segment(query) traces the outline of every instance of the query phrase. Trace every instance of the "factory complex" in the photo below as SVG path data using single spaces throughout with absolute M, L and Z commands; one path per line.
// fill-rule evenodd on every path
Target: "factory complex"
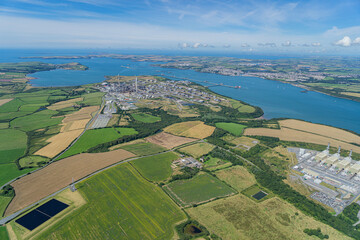
M 296 171 L 300 177 L 301 181 L 317 191 L 310 195 L 310 197 L 334 209 L 337 214 L 341 213 L 345 207 L 357 199 L 360 195 L 360 162 L 353 160 L 351 150 L 349 155 L 345 157 L 340 156 L 341 147 L 339 147 L 337 152 L 333 154 L 329 153 L 330 145 L 329 145 L 324 151 L 320 152 L 312 150 L 299 148 L 289 148 L 288 150 L 296 154 L 298 162 L 292 169 Z

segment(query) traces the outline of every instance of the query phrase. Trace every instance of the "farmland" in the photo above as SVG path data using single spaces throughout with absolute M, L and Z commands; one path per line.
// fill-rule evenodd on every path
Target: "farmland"
M 146 181 L 128 164 L 123 164 L 97 175 L 86 181 L 81 183 L 77 186 L 87 202 L 86 205 L 45 231 L 38 239 L 45 239 L 49 240 L 54 239 L 102 239 L 106 236 L 107 239 L 117 239 L 121 238 L 130 239 L 171 239 L 174 231 L 173 226 L 178 222 L 186 218 L 185 216 L 160 188 Z
M 245 167 L 239 166 L 235 166 L 233 167 L 221 170 L 215 172 L 216 176 L 221 180 L 224 181 L 240 192 L 241 191 L 251 186 L 256 183 L 255 177 L 247 171 Z
M 57 110 L 73 106 L 77 102 L 79 102 L 83 100 L 82 98 L 77 98 L 73 99 L 57 102 L 48 107 L 47 108 L 51 110 Z
M 44 163 L 48 162 L 49 160 L 49 159 L 44 157 L 38 156 L 27 156 L 20 159 L 19 158 L 19 163 L 22 168 L 33 167 L 38 167 Z
M 8 163 L 13 162 L 24 154 L 27 146 L 27 135 L 23 132 L 18 130 L 10 129 L 2 129 L 4 130 L 0 130 L 0 139 L 2 139 L 2 141 L 0 141 L 0 163 Z
M 7 231 L 5 226 L 1 226 L 0 229 L 0 239 L 4 240 L 8 240 L 9 239 L 8 236 Z
M 215 124 L 216 126 L 217 127 L 227 131 L 236 136 L 240 136 L 243 132 L 243 130 L 246 126 L 241 124 L 233 123 L 223 122 L 219 122 Z
M 10 122 L 11 127 L 15 128 L 19 128 L 25 131 L 30 131 L 35 130 L 40 128 L 44 128 L 50 126 L 60 124 L 62 120 L 63 119 L 59 117 L 57 118 L 53 118 L 51 117 L 57 113 L 58 112 L 51 110 L 43 110 L 29 115 L 17 118 L 14 120 Z
M 307 216 L 285 201 L 275 197 L 259 203 L 254 202 L 244 195 L 238 194 L 238 195 L 204 204 L 195 208 L 190 208 L 186 210 L 190 216 L 199 221 L 210 231 L 225 239 L 257 239 L 261 240 L 274 239 L 289 239 L 301 240 L 310 238 L 302 231 L 306 228 L 321 228 L 322 232 L 329 235 L 330 239 L 350 239 L 350 238 L 328 226 L 315 220 L 311 217 Z
M 136 160 L 131 163 L 141 174 L 142 176 L 151 181 L 152 181 L 156 182 L 165 180 L 171 176 L 172 172 L 171 163 L 175 160 L 179 158 L 179 156 L 172 152 L 171 152 L 160 154 L 158 155 L 141 158 Z
M 153 123 L 161 120 L 161 118 L 159 117 L 153 116 L 149 114 L 143 113 L 134 113 L 130 115 L 135 119 L 135 120 L 146 123 Z
M 46 167 L 36 172 L 17 180 L 11 184 L 14 187 L 16 194 L 13 200 L 6 211 L 6 216 L 29 205 L 71 184 L 73 178 L 76 180 L 80 179 L 98 170 L 123 160 L 135 156 L 131 153 L 121 149 L 120 149 L 114 151 L 102 153 L 91 153 L 79 154 L 53 163 Z
M 205 159 L 204 165 L 205 169 L 212 171 L 214 171 L 228 167 L 232 165 L 232 163 L 219 158 L 214 157 L 210 156 L 206 156 Z
M 172 182 L 165 186 L 164 188 L 175 201 L 181 206 L 187 206 L 204 202 L 208 201 L 215 198 L 227 196 L 235 193 L 235 191 L 231 188 L 216 178 L 206 173 L 202 173 L 197 175 L 189 180 L 180 180 Z
M 27 169 L 19 170 L 15 163 L 10 163 L 6 164 L 0 164 L 0 184 L 1 186 L 11 180 L 21 175 L 25 174 L 34 170 L 35 169 Z
M 176 136 L 163 132 L 160 133 L 146 138 L 146 140 L 150 142 L 166 148 L 169 149 L 171 149 L 178 146 L 195 141 L 194 139 Z
M 310 123 L 297 120 L 285 120 L 280 122 L 281 130 L 276 129 L 260 128 L 247 128 L 244 133 L 244 134 L 249 136 L 256 135 L 274 137 L 280 138 L 281 140 L 288 141 L 305 142 L 318 144 L 322 145 L 326 145 L 329 143 L 333 146 L 340 146 L 344 149 L 350 150 L 351 149 L 355 152 L 360 153 L 360 147 L 351 143 L 360 142 L 360 137 L 347 131 L 323 125 Z
M 209 126 L 200 121 L 191 121 L 187 122 L 183 122 L 174 124 L 165 128 L 164 131 L 169 133 L 171 134 L 192 138 L 202 139 L 211 135 L 215 129 L 215 127 Z
M 94 129 L 86 131 L 72 147 L 61 156 L 61 158 L 63 158 L 84 152 L 90 148 L 98 145 L 99 144 L 105 143 L 119 138 L 123 136 L 137 134 L 137 133 L 134 129 L 130 128 L 105 128 L 101 129 Z
M 200 142 L 202 143 L 197 143 L 192 145 L 181 148 L 178 150 L 184 153 L 188 154 L 196 158 L 200 157 L 208 153 L 212 150 L 213 150 L 215 146 L 205 142 Z
M 152 143 L 146 142 L 138 143 L 125 145 L 118 148 L 120 148 L 126 150 L 140 156 L 145 155 L 149 155 L 154 154 L 168 150 L 165 148 Z

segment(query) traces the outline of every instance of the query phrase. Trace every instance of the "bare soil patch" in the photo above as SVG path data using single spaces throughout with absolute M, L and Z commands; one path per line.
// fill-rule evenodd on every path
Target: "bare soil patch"
M 188 138 L 176 136 L 163 132 L 149 137 L 145 139 L 149 142 L 159 145 L 168 149 L 172 149 L 173 148 L 184 144 L 187 143 L 195 141 L 195 139 Z
M 34 173 L 28 175 L 10 184 L 14 187 L 16 194 L 14 198 L 8 207 L 5 213 L 6 216 L 11 214 L 29 205 L 34 203 L 51 194 L 71 184 L 72 178 L 76 181 L 98 170 L 128 158 L 135 156 L 136 155 L 124 150 L 120 149 L 114 151 L 102 153 L 87 153 L 75 155 L 53 163 L 46 167 Z

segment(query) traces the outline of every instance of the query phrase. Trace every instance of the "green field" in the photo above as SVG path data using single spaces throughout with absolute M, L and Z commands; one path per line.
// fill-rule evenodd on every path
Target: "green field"
M 19 158 L 19 163 L 22 168 L 29 167 L 36 167 L 40 166 L 37 164 L 43 162 L 48 162 L 49 160 L 48 158 L 40 156 L 27 156 L 20 159 Z
M 1 106 L 0 107 L 0 113 L 4 113 L 13 112 L 19 111 L 18 110 L 23 103 L 24 105 L 24 102 L 19 99 L 15 99 L 11 100 L 12 101 L 6 103 Z
M 0 164 L 0 186 L 1 186 L 17 177 L 27 173 L 34 170 L 34 168 L 30 169 L 28 169 L 18 170 L 17 165 L 16 167 L 15 163 L 10 163 L 6 164 Z
M 179 158 L 176 154 L 172 152 L 171 152 L 160 154 L 158 155 L 141 158 L 136 160 L 131 163 L 142 175 L 142 176 L 151 181 L 155 181 L 156 182 L 165 180 L 171 176 L 172 172 L 171 163 L 175 160 Z
M 192 144 L 192 145 L 181 148 L 178 150 L 186 154 L 193 156 L 194 158 L 198 158 L 206 154 L 207 154 L 215 148 L 215 146 L 205 142 L 201 142 L 201 143 Z
M 211 199 L 219 197 L 223 197 L 235 193 L 233 189 L 222 182 L 218 179 L 206 173 L 202 173 L 204 174 L 199 174 L 192 178 L 188 180 L 180 180 L 169 183 L 164 189 L 169 193 L 180 206 L 186 206 L 196 204 L 207 201 Z
M 12 197 L 2 196 L 0 196 L 0 220 L 3 216 L 4 211 L 5 213 L 5 210 L 12 199 Z M 2 239 L 1 237 L 0 239 Z
M 55 118 L 51 117 L 57 113 L 57 111 L 49 110 L 43 110 L 29 115 L 17 118 L 11 121 L 10 125 L 14 128 L 18 128 L 24 131 L 30 131 L 54 125 L 60 124 L 63 118 L 61 117 L 57 117 Z
M 260 202 L 273 197 L 274 196 L 270 191 L 263 188 L 256 184 L 255 184 L 242 191 L 241 193 L 248 197 L 257 202 Z M 260 191 L 264 191 L 268 195 L 259 200 L 258 200 L 253 197 L 252 196 Z
M 87 130 L 73 146 L 61 156 L 61 159 L 70 156 L 87 151 L 87 150 L 100 144 L 115 140 L 123 136 L 137 134 L 137 131 L 132 128 L 103 128 L 101 129 L 97 129 Z
M 153 123 L 161 120 L 161 118 L 156 116 L 153 116 L 149 114 L 143 113 L 134 113 L 130 115 L 135 119 L 135 120 L 146 123 Z
M 243 130 L 246 126 L 241 124 L 233 123 L 224 122 L 220 122 L 215 124 L 217 128 L 220 128 L 227 131 L 236 136 L 240 136 L 243 132 Z
M 206 157 L 208 158 L 204 163 L 204 167 L 208 170 L 213 171 L 221 169 L 228 167 L 232 165 L 232 163 L 219 158 L 215 158 L 211 156 Z
M 93 92 L 95 93 L 90 93 L 82 95 L 82 97 L 85 99 L 81 102 L 86 105 L 92 105 L 90 106 L 97 105 L 101 105 L 102 101 L 102 96 L 105 94 L 101 92 Z
M 109 239 L 171 239 L 174 231 L 173 228 L 176 223 L 185 219 L 185 215 L 158 186 L 153 185 L 141 177 L 131 165 L 126 163 L 110 169 L 89 179 L 77 185 L 77 187 L 88 203 L 46 230 L 38 239 L 55 240 L 59 240 L 64 239 L 68 240 Z
M 161 152 L 166 151 L 167 149 L 158 145 L 151 143 L 138 143 L 134 144 L 127 145 L 120 147 L 120 148 L 128 151 L 140 156 L 147 155 L 155 154 Z
M 3 129 L 1 130 L 0 131 L 0 139 L 3 141 L 0 141 L 0 164 L 13 162 L 24 154 L 27 146 L 27 135 L 23 132 L 18 130 L 10 129 Z
M 3 240 L 7 240 L 9 239 L 7 231 L 5 226 L 1 226 L 0 229 L 0 239 Z

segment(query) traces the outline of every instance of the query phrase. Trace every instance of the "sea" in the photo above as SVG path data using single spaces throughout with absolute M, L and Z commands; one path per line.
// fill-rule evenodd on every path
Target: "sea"
M 155 62 L 136 62 L 129 60 L 125 60 L 106 58 L 78 59 L 23 59 L 19 57 L 38 56 L 54 56 L 100 54 L 107 53 L 132 54 L 142 55 L 147 54 L 170 55 L 179 55 L 226 56 L 256 59 L 273 59 L 286 58 L 290 56 L 258 55 L 246 55 L 230 53 L 225 54 L 217 53 L 172 51 L 160 50 L 137 50 L 129 49 L 125 50 L 101 49 L 64 50 L 58 49 L 0 49 L 0 62 L 40 61 L 52 63 L 78 62 L 89 67 L 88 71 L 58 70 L 34 73 L 29 76 L 36 78 L 30 82 L 35 86 L 44 87 L 67 86 L 73 86 L 100 82 L 104 80 L 106 75 L 125 75 L 129 76 L 142 75 L 158 75 L 175 76 L 174 80 L 181 78 L 187 78 L 197 83 L 207 86 L 213 91 L 219 94 L 243 101 L 262 108 L 266 119 L 277 118 L 292 118 L 343 128 L 360 134 L 360 102 L 334 97 L 314 91 L 302 92 L 304 89 L 280 82 L 255 77 L 235 76 L 225 76 L 216 74 L 202 73 L 191 70 L 168 69 L 154 66 Z M 204 81 L 233 86 L 241 86 L 240 90 L 223 86 L 211 86 Z

